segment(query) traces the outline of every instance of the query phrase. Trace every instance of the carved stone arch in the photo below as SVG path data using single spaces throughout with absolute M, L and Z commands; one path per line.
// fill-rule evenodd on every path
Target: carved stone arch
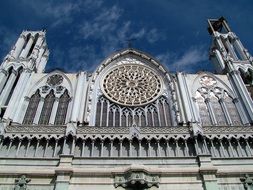
M 88 91 L 88 95 L 87 114 L 87 120 L 89 120 L 90 124 L 93 125 L 97 123 L 95 114 L 92 115 L 92 113 L 97 113 L 97 102 L 101 95 L 102 90 L 101 85 L 101 81 L 106 74 L 115 68 L 119 67 L 120 65 L 129 64 L 126 59 L 134 58 L 139 63 L 131 63 L 130 59 L 130 64 L 139 65 L 146 67 L 156 73 L 156 75 L 160 77 L 163 84 L 161 88 L 161 92 L 159 94 L 156 99 L 163 95 L 166 96 L 168 103 L 170 106 L 170 110 L 172 109 L 171 105 L 172 106 L 176 100 L 176 96 L 173 96 L 172 92 L 170 92 L 175 90 L 175 86 L 172 82 L 172 78 L 164 67 L 154 59 L 150 56 L 142 52 L 132 49 L 128 49 L 114 54 L 105 59 L 93 74 Z M 146 103 L 148 105 L 156 100 L 150 100 Z M 174 116 L 173 121 L 177 118 Z
M 16 71 L 22 68 L 23 70 L 26 69 L 27 69 L 27 68 L 24 63 L 18 63 L 15 62 L 11 63 L 7 63 L 9 64 L 5 67 L 4 68 L 6 71 L 10 69 L 11 67 Z
M 227 93 L 229 93 L 235 97 L 235 96 L 231 88 L 223 81 L 218 77 L 213 74 L 214 73 L 206 72 L 199 72 L 197 77 L 194 79 L 193 84 L 193 88 L 191 90 L 192 95 L 194 96 L 196 91 L 200 88 L 198 87 L 202 87 L 202 84 L 201 86 L 200 81 L 201 77 L 208 76 L 216 80 L 216 84 L 212 85 L 209 85 L 211 86 L 207 88 L 217 87 L 215 86 L 222 88 L 223 88 L 229 92 Z
M 59 75 L 63 77 L 63 78 L 66 82 L 64 86 L 68 91 L 71 98 L 72 97 L 73 97 L 74 92 L 73 91 L 73 86 L 70 80 L 67 76 L 66 74 L 61 71 L 55 70 L 57 71 L 54 71 L 50 73 L 45 75 L 36 82 L 30 89 L 27 95 L 29 97 L 39 88 L 43 87 L 47 83 L 47 79 L 51 76 L 55 75 Z

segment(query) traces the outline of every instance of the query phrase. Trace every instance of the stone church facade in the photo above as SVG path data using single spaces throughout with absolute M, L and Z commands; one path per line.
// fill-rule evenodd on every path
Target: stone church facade
M 208 28 L 212 41 L 210 49 L 210 59 L 217 69 L 217 74 L 202 72 L 194 74 L 180 73 L 171 73 L 153 57 L 136 49 L 129 48 L 115 53 L 106 58 L 93 73 L 82 71 L 75 73 L 67 73 L 57 70 L 48 73 L 44 72 L 49 54 L 44 31 L 23 31 L 14 46 L 4 59 L 0 68 L 0 189 L 9 190 L 13 189 L 46 190 L 79 190 L 83 189 L 98 190 L 148 189 L 175 190 L 237 190 L 252 189 L 253 171 L 253 105 L 252 96 L 253 58 L 243 46 L 238 37 L 230 29 L 225 19 L 208 19 Z

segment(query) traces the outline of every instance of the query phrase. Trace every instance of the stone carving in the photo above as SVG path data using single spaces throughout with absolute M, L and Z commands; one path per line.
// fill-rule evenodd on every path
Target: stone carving
M 48 83 L 49 85 L 55 87 L 53 86 L 57 86 L 60 85 L 63 81 L 63 77 L 62 76 L 58 74 L 55 74 L 53 75 L 49 77 L 48 77 L 47 81 L 47 85 Z
M 211 87 L 215 85 L 216 83 L 217 85 L 217 82 L 213 77 L 205 75 L 206 76 L 202 76 L 200 79 L 200 82 L 202 86 L 209 87 Z
M 53 133 L 60 134 L 64 134 L 66 129 L 66 126 L 41 126 L 25 125 L 20 126 L 18 125 L 10 125 L 12 126 L 7 126 L 5 130 L 6 130 L 6 133 L 26 133 L 30 134 L 39 133 L 47 134 L 48 133 L 52 134 Z
M 157 175 L 152 175 L 142 171 L 130 171 L 124 174 L 118 175 L 115 176 L 114 185 L 116 188 L 120 186 L 124 188 L 139 188 L 137 189 L 149 188 L 153 186 L 159 187 L 159 176 Z
M 203 126 L 204 135 L 205 134 L 237 134 L 235 135 L 242 134 L 252 134 L 253 128 L 253 127 L 249 126 L 232 126 L 234 127 L 226 126 L 211 126 L 213 127 L 207 126 Z
M 16 184 L 14 190 L 27 190 L 27 184 L 32 180 L 27 178 L 26 178 L 25 174 L 24 176 L 23 174 L 20 178 L 15 180 Z
M 253 190 L 253 177 L 251 177 L 247 174 L 246 173 L 245 177 L 239 179 L 243 182 L 245 190 Z
M 132 139 L 135 138 L 139 139 L 140 135 L 140 128 L 135 125 L 137 124 L 135 124 L 131 126 L 129 130 L 130 130 L 130 135 Z
M 131 64 L 125 64 L 119 66 L 115 68 L 106 75 L 103 80 L 101 85 L 103 92 L 106 96 L 108 98 L 112 101 L 122 105 L 129 106 L 138 106 L 147 104 L 153 101 L 160 95 L 162 87 L 162 81 L 158 75 L 150 69 L 146 67 L 141 65 Z
M 118 134 L 130 134 L 130 128 L 128 127 L 96 127 L 82 126 L 78 126 L 77 130 L 77 134 Z M 189 128 L 184 126 L 179 126 L 181 127 L 141 127 L 141 134 L 188 134 L 189 132 Z

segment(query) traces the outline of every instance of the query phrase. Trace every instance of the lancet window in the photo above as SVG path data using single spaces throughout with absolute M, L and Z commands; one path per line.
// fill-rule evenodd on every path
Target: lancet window
M 128 106 L 121 106 L 114 103 L 105 98 L 105 97 L 101 96 L 97 102 L 96 119 L 95 126 L 130 126 L 134 125 L 141 126 L 172 126 L 170 109 L 167 98 L 163 96 L 157 99 L 157 100 L 150 104 L 143 106 L 132 107 Z
M 69 96 L 67 91 L 65 91 L 61 96 L 59 99 L 59 102 L 56 115 L 55 122 L 56 125 L 60 125 L 65 123 L 66 116 L 70 100 L 70 96 Z
M 67 89 L 61 86 L 61 88 L 56 88 L 56 90 L 51 89 L 49 86 L 44 86 L 39 89 L 28 100 L 29 100 L 28 106 L 23 120 L 23 124 L 39 124 L 46 125 L 50 124 L 61 125 L 65 124 L 69 105 L 71 100 L 69 93 Z
M 26 111 L 25 116 L 23 122 L 23 124 L 32 124 L 34 120 L 35 116 L 41 97 L 39 93 L 39 90 L 37 90 L 35 94 L 31 96 L 28 107 Z
M 46 97 L 44 101 L 44 103 L 41 113 L 39 121 L 39 124 L 49 124 L 49 122 L 53 106 L 55 100 L 55 96 L 53 92 L 53 90 L 51 90 L 49 94 Z
M 223 89 L 217 87 L 209 89 L 204 87 L 200 87 L 197 91 L 195 95 L 196 104 L 197 104 L 199 112 L 199 114 L 202 125 L 206 126 L 215 125 L 219 126 L 230 125 L 242 125 L 241 119 L 239 114 L 235 103 L 232 97 Z

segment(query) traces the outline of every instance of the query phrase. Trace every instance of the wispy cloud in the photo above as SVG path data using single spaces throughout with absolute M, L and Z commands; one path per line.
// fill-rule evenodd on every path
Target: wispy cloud
M 208 49 L 202 46 L 198 46 L 200 47 L 192 47 L 180 55 L 174 52 L 167 52 L 163 54 L 160 54 L 157 56 L 160 61 L 168 66 L 169 70 L 174 71 L 186 71 L 191 72 L 195 70 L 196 70 L 196 66 L 197 66 L 203 70 L 204 70 L 206 65 L 202 65 L 202 68 L 200 65 L 201 61 L 202 62 L 208 63 Z

